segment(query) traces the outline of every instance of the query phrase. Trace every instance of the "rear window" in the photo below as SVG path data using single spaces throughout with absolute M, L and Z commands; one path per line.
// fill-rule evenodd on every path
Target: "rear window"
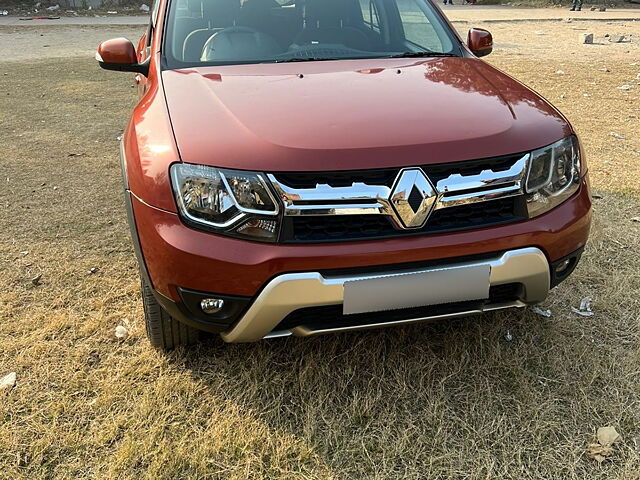
M 168 66 L 173 68 L 202 64 L 226 64 L 394 57 L 460 55 L 460 48 L 455 37 L 437 11 L 424 0 L 172 0 L 169 7 L 163 52 Z

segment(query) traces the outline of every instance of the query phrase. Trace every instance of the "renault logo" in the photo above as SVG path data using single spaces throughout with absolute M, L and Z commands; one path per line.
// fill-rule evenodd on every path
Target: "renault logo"
M 437 198 L 437 193 L 432 183 L 420 168 L 409 168 L 401 171 L 398 175 L 391 193 L 390 201 L 397 217 L 399 226 L 405 229 L 411 229 L 423 227 L 434 208 Z

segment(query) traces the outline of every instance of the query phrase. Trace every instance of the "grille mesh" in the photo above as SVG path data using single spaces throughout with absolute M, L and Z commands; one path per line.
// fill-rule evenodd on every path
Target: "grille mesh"
M 433 213 L 423 228 L 414 230 L 399 230 L 395 228 L 388 217 L 377 215 L 325 216 L 312 216 L 284 217 L 283 241 L 293 243 L 308 242 L 318 242 L 373 239 L 399 237 L 432 233 L 442 233 L 504 224 L 524 219 L 518 212 L 522 209 L 519 204 L 522 200 L 516 196 L 511 198 L 501 199 L 438 210 Z

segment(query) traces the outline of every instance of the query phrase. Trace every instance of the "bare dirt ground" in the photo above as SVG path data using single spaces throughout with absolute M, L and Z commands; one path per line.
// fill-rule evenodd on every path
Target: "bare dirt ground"
M 74 57 L 81 57 L 92 58 L 99 43 L 105 39 L 123 36 L 132 40 L 139 38 L 144 30 L 144 26 L 138 25 L 111 26 L 93 25 L 63 25 L 29 24 L 27 25 L 14 25 L 0 26 L 0 61 L 24 61 L 40 59 L 56 59 Z
M 145 339 L 136 267 L 126 225 L 116 142 L 136 99 L 130 75 L 98 70 L 89 53 L 98 39 L 137 33 L 140 27 L 50 27 L 45 31 L 0 27 L 0 231 L 0 375 L 17 371 L 17 387 L 0 393 L 0 477 L 14 479 L 77 478 L 361 479 L 489 478 L 512 479 L 640 479 L 640 223 L 631 220 L 640 215 L 640 81 L 639 22 L 552 22 L 487 24 L 496 37 L 497 51 L 486 59 L 539 91 L 569 116 L 585 143 L 595 195 L 593 236 L 577 272 L 551 294 L 542 307 L 553 311 L 549 319 L 525 310 L 435 324 L 306 339 L 284 339 L 245 345 L 225 345 L 215 340 L 196 348 L 164 355 L 153 350 Z M 613 425 L 623 438 L 601 465 L 584 455 L 598 427 Z M 631 44 L 578 45 L 580 27 L 599 35 L 621 32 L 635 35 Z M 586 296 L 593 296 L 594 317 L 582 317 L 570 312 Z M 69 39 L 66 48 L 41 47 L 41 56 L 24 51 L 41 42 L 58 45 L 55 35 Z M 116 325 L 127 325 L 131 336 L 122 342 L 113 337 Z

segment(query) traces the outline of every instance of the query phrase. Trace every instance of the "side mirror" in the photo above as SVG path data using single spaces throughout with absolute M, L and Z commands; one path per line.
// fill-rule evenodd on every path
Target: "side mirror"
M 108 70 L 122 71 L 139 73 L 145 76 L 148 76 L 149 64 L 148 60 L 142 63 L 138 63 L 136 52 L 132 42 L 125 38 L 117 38 L 102 42 L 99 46 L 95 56 L 101 68 Z
M 486 30 L 478 28 L 469 29 L 467 43 L 469 48 L 474 55 L 478 57 L 486 56 L 492 52 L 493 46 L 492 34 Z

